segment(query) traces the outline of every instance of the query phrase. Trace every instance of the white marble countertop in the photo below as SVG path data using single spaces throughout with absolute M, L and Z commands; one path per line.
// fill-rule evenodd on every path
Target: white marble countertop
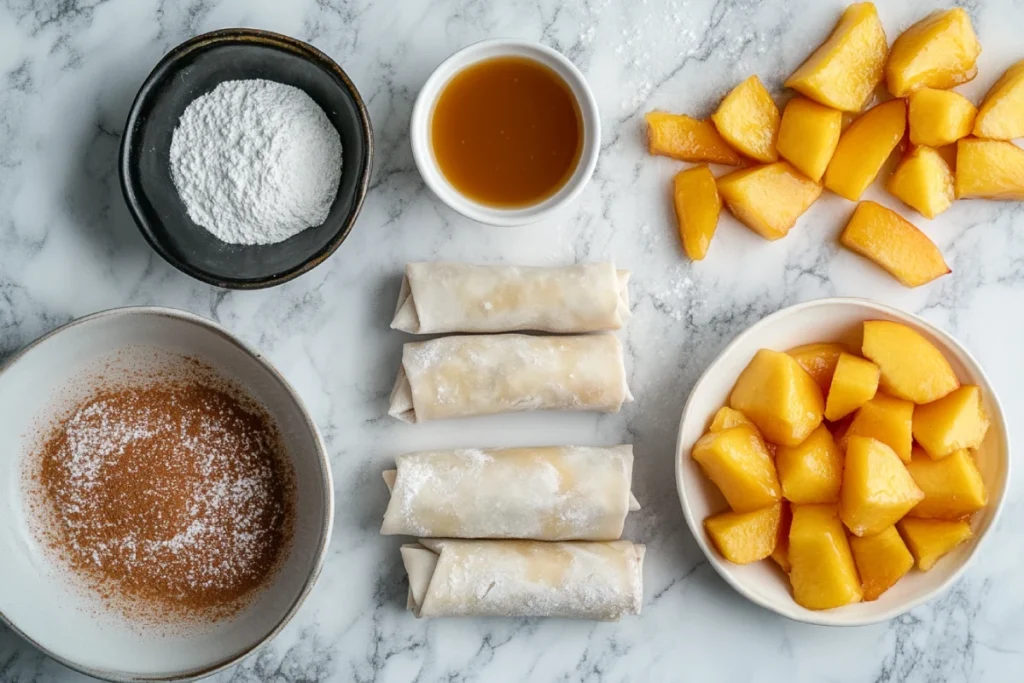
M 211 317 L 263 350 L 304 396 L 330 447 L 337 498 L 335 533 L 321 580 L 297 617 L 268 647 L 216 678 L 220 681 L 735 681 L 1018 681 L 1024 664 L 1023 506 L 1012 483 L 1002 521 L 963 580 L 933 602 L 887 624 L 836 630 L 790 622 L 746 602 L 713 573 L 686 528 L 676 494 L 671 460 L 683 399 L 701 371 L 733 336 L 769 312 L 792 303 L 828 295 L 866 295 L 920 314 L 957 335 L 989 370 L 1018 441 L 1024 437 L 1012 419 L 1023 411 L 1024 233 L 1013 225 L 1023 215 L 1019 204 L 962 202 L 933 222 L 914 217 L 943 249 L 954 275 L 912 292 L 835 244 L 852 204 L 832 195 L 817 201 L 786 240 L 768 244 L 725 215 L 705 263 L 687 262 L 676 237 L 667 188 L 678 163 L 645 155 L 642 113 L 654 106 L 704 115 L 737 82 L 756 71 L 772 90 L 825 37 L 845 3 L 841 0 L 539 0 L 533 2 L 337 0 L 0 0 L 0 356 L 6 356 L 42 333 L 83 314 L 127 304 L 161 304 Z M 143 78 L 166 51 L 196 33 L 228 26 L 260 26 L 308 40 L 339 61 L 363 92 L 374 124 L 377 154 L 371 191 L 352 235 L 329 261 L 295 282 L 263 292 L 228 292 L 197 283 L 164 263 L 141 239 L 122 201 L 114 160 L 128 107 Z M 387 495 L 379 475 L 398 452 L 428 447 L 526 444 L 543 440 L 555 443 L 636 444 L 635 493 L 646 507 L 628 521 L 626 537 L 649 544 L 643 614 L 616 624 L 533 620 L 417 620 L 404 610 L 405 582 L 397 550 L 400 540 L 377 535 Z M 623 336 L 635 402 L 618 415 L 540 415 L 409 426 L 384 416 L 404 336 L 387 329 L 405 261 L 438 259 L 543 264 L 609 259 L 633 271 L 633 317 Z M 580 201 L 546 224 L 512 230 L 479 227 L 445 209 L 423 186 L 412 161 L 406 129 L 414 97 L 431 69 L 452 51 L 473 41 L 498 35 L 540 40 L 567 54 L 586 74 L 600 106 L 605 135 L 597 172 Z M 966 5 L 984 47 L 978 79 L 961 90 L 976 99 L 1021 51 L 1024 4 L 1015 0 L 967 0 Z M 0 627 L 0 681 L 54 683 L 81 679 Z M 935 6 L 927 0 L 878 1 L 890 39 Z M 874 187 L 869 194 L 894 207 L 895 202 Z

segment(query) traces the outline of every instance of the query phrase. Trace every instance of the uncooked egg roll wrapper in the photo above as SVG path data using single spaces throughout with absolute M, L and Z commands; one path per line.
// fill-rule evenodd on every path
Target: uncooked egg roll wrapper
M 532 410 L 557 410 L 617 412 L 623 403 L 633 399 L 627 385 L 622 344 L 611 334 L 552 337 L 507 334 L 446 337 L 404 345 L 402 363 L 390 399 L 389 414 L 410 423 L 432 420 Z
M 384 474 L 392 493 L 380 532 L 385 535 L 407 535 L 420 537 L 522 539 L 553 541 L 582 540 L 603 541 L 616 540 L 621 536 L 626 516 L 638 504 L 630 492 L 633 460 L 632 445 L 609 447 L 548 447 L 493 449 L 466 449 L 412 453 L 396 457 L 396 469 Z
M 415 334 L 468 333 L 494 333 L 530 330 L 558 333 L 580 333 L 620 329 L 629 316 L 628 283 L 630 272 L 616 269 L 613 263 L 598 263 L 559 267 L 536 267 L 481 265 L 441 262 L 407 264 L 391 328 Z
M 558 617 L 614 621 L 626 616 L 640 613 L 643 595 L 642 569 L 645 547 L 628 541 L 547 543 L 534 541 L 421 539 L 420 543 L 402 546 L 401 553 L 409 579 L 408 607 L 419 617 L 492 616 L 527 617 Z

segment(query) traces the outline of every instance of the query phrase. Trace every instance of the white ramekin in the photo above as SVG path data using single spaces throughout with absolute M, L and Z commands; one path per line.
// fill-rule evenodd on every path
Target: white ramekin
M 587 184 L 595 168 L 600 147 L 600 119 L 596 101 L 582 74 L 570 60 L 560 53 L 539 43 L 509 39 L 493 39 L 472 44 L 455 53 L 439 65 L 427 80 L 418 95 L 411 118 L 410 133 L 413 155 L 419 171 L 427 185 L 441 201 L 462 215 L 482 223 L 498 226 L 517 226 L 540 221 L 575 199 Z M 580 158 L 574 173 L 560 190 L 542 202 L 524 208 L 506 209 L 492 207 L 473 201 L 460 193 L 450 184 L 441 171 L 432 150 L 430 130 L 434 107 L 442 90 L 453 76 L 469 65 L 487 59 L 502 56 L 520 56 L 534 59 L 555 71 L 569 86 L 578 103 L 583 123 L 583 143 Z

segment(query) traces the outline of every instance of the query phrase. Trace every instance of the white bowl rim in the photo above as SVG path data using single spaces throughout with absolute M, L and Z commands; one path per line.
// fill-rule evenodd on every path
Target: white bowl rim
M 948 333 L 916 315 L 870 299 L 855 297 L 826 297 L 800 303 L 780 309 L 764 317 L 738 334 L 705 369 L 692 388 L 685 402 L 677 434 L 674 462 L 678 495 L 685 519 L 692 535 L 711 566 L 737 592 L 755 604 L 794 621 L 826 626 L 843 627 L 868 625 L 893 619 L 935 598 L 959 580 L 978 553 L 990 530 L 997 524 L 1005 503 L 1005 495 L 1011 475 L 1010 440 L 1005 418 L 997 395 L 982 367 L 968 350 Z M 683 422 L 691 406 L 691 402 L 718 362 L 752 334 L 783 316 L 802 310 L 838 304 L 863 306 L 898 318 L 908 319 L 962 354 L 987 386 L 991 404 L 998 413 L 1004 449 L 1005 475 L 997 504 L 987 528 L 977 539 L 970 553 L 960 566 L 936 588 L 903 604 L 878 613 L 856 617 L 843 616 L 842 608 L 818 611 L 787 612 L 750 590 L 725 569 L 722 561 L 715 556 L 715 550 L 709 547 L 704 536 L 702 525 L 692 517 L 683 485 L 682 434 Z
M 491 38 L 472 43 L 460 49 L 441 62 L 431 73 L 417 95 L 410 120 L 410 142 L 415 163 L 424 182 L 441 201 L 463 216 L 484 224 L 501 227 L 513 227 L 538 222 L 576 199 L 588 184 L 596 167 L 601 145 L 600 113 L 595 97 L 583 74 L 569 58 L 551 47 L 534 41 L 511 38 Z M 534 53 L 558 64 L 556 71 L 570 89 L 578 103 L 585 130 L 584 145 L 574 173 L 556 193 L 537 204 L 515 209 L 496 208 L 477 203 L 457 191 L 446 179 L 434 159 L 429 140 L 429 119 L 433 107 L 449 79 L 466 67 L 493 56 L 476 56 L 489 51 L 499 51 L 505 55 Z
M 257 350 L 229 332 L 220 324 L 187 311 L 161 306 L 127 306 L 103 310 L 74 319 L 42 335 L 12 355 L 0 368 L 0 376 L 36 347 L 45 341 L 73 327 L 112 317 L 140 315 L 151 315 L 176 319 L 205 328 L 229 342 L 258 363 L 275 379 L 296 405 L 314 438 L 321 474 L 321 480 L 326 507 L 323 513 L 325 523 L 317 545 L 312 568 L 298 595 L 279 621 L 267 634 L 249 647 L 201 669 L 182 672 L 164 676 L 126 675 L 120 671 L 87 667 L 54 653 L 24 633 L 0 611 L 0 621 L 21 638 L 49 657 L 71 669 L 97 679 L 122 683 L 161 681 L 175 682 L 196 680 L 210 676 L 238 663 L 254 653 L 271 640 L 290 622 L 306 599 L 320 576 L 333 530 L 334 510 L 335 505 L 332 473 L 326 447 L 321 434 L 301 398 L 280 372 Z

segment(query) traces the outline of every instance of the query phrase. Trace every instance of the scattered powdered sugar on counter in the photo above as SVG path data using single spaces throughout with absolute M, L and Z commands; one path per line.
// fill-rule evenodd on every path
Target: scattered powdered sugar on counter
M 306 92 L 288 85 L 262 79 L 227 81 L 189 104 L 175 129 L 170 150 L 170 165 L 173 182 L 191 219 L 225 243 L 250 245 L 278 243 L 326 220 L 339 187 L 342 164 L 342 147 L 339 134 L 318 104 Z

